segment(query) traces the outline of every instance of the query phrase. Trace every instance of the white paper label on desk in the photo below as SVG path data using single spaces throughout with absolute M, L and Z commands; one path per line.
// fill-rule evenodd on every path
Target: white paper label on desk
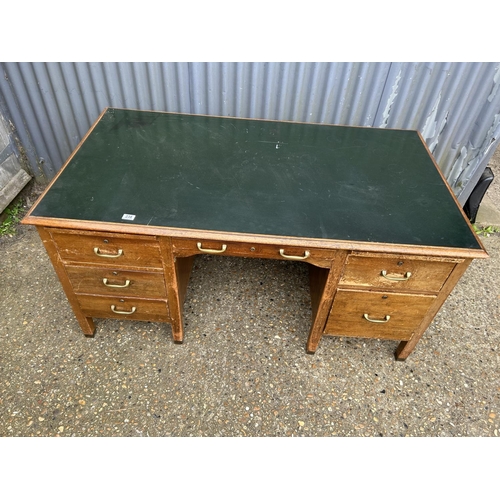
M 122 220 L 134 220 L 136 216 L 131 214 L 125 214 L 122 216 Z

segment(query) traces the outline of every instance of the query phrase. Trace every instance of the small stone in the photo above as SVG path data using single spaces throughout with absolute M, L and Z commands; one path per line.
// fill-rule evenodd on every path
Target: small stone
M 377 422 L 379 421 L 377 417 L 373 417 L 373 419 L 376 423 Z
M 496 414 L 492 412 L 492 413 L 489 414 L 489 417 L 492 418 L 492 419 L 496 417 Z
M 59 426 L 61 427 L 58 427 L 59 432 L 63 432 L 64 430 L 64 426 Z
M 86 404 L 85 400 L 79 400 L 79 404 L 83 406 L 84 405 Z
M 298 421 L 299 426 L 302 427 L 306 424 L 302 421 Z
M 38 385 L 42 383 L 40 382 L 42 381 L 38 380 L 33 383 Z
M 23 321 L 23 325 L 26 325 L 28 322 L 27 321 Z
M 42 417 L 38 417 L 38 420 L 41 422 L 45 420 L 46 419 Z

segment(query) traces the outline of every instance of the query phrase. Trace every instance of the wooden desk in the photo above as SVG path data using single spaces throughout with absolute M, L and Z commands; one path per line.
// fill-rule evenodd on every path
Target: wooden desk
M 175 342 L 183 342 L 182 308 L 194 255 L 206 253 L 233 256 L 296 260 L 310 264 L 312 313 L 307 352 L 314 353 L 323 334 L 401 340 L 395 358 L 406 359 L 473 258 L 488 257 L 418 132 L 150 112 L 109 108 L 104 111 L 22 223 L 36 225 L 78 321 L 86 335 L 94 335 L 93 317 L 170 322 Z

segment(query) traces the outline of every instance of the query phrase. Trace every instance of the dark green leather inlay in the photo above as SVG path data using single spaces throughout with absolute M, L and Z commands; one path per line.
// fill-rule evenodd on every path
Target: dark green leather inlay
M 465 222 L 416 132 L 223 118 L 114 109 L 109 109 L 33 213 L 37 216 L 150 225 L 272 235 L 480 249 L 477 241 Z M 126 214 L 136 215 L 129 223 L 122 218 Z

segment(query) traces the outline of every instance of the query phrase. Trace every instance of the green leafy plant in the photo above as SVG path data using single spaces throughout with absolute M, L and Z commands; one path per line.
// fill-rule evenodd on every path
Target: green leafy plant
M 485 236 L 489 237 L 492 234 L 500 232 L 500 228 L 493 226 L 491 226 L 481 227 L 476 224 L 472 224 L 473 228 L 477 234 L 481 236 Z
M 6 218 L 0 225 L 0 236 L 5 236 L 7 235 L 11 237 L 15 234 L 17 225 L 20 221 L 23 211 L 23 203 L 21 199 L 19 201 L 5 209 Z

